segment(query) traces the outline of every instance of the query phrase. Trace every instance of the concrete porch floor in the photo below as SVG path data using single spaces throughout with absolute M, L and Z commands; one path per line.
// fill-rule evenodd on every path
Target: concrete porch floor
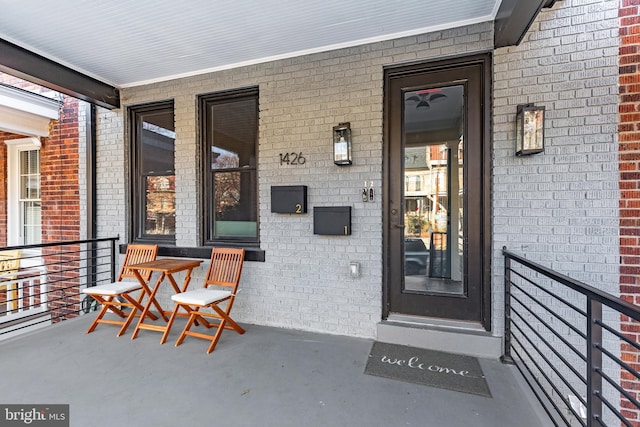
M 70 404 L 70 426 L 79 427 L 209 426 L 338 427 L 344 426 L 507 427 L 538 427 L 550 424 L 520 380 L 516 368 L 491 359 L 479 359 L 493 397 L 489 398 L 387 379 L 363 374 L 371 344 L 370 340 L 247 325 L 245 335 L 226 330 L 212 355 L 205 354 L 207 342 L 189 337 L 177 349 L 173 344 L 183 324 L 177 321 L 167 344 L 159 345 L 160 333 L 142 330 L 136 340 L 130 340 L 132 327 L 124 337 L 116 337 L 117 328 L 102 324 L 91 335 L 84 332 L 95 314 L 91 314 L 57 324 L 35 332 L 0 342 L 1 383 L 0 404 Z

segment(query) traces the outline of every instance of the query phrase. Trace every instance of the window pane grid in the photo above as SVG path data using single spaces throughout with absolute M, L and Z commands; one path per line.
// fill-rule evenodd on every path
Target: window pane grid
M 20 193 L 19 200 L 21 201 L 34 200 L 40 200 L 40 161 L 39 150 L 32 150 L 28 151 L 20 151 L 20 172 L 19 176 L 20 180 Z
M 22 225 L 24 241 L 25 245 L 33 244 L 37 244 L 41 243 L 41 202 L 28 202 L 22 203 Z
M 19 156 L 19 196 L 18 200 L 20 213 L 20 227 L 23 244 L 37 244 L 41 243 L 41 235 L 42 231 L 41 220 L 41 201 L 40 172 L 40 151 L 36 149 L 20 151 Z

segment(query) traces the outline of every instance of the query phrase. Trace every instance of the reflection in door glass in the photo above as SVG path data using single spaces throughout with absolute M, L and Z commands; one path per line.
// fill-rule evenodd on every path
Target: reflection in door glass
M 405 291 L 431 293 L 464 294 L 463 272 L 464 190 L 463 172 L 464 150 L 464 86 L 457 85 L 447 87 L 423 89 L 405 92 L 403 117 L 404 165 L 405 176 L 404 195 L 405 208 L 404 217 L 405 242 L 404 247 Z

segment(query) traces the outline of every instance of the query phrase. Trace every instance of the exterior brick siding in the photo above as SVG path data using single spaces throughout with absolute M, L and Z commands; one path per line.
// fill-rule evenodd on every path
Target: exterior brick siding
M 564 0 L 540 13 L 520 45 L 493 50 L 493 23 L 489 22 L 447 30 L 122 89 L 123 108 L 111 111 L 97 109 L 97 211 L 100 237 L 130 235 L 130 148 L 127 107 L 172 99 L 175 105 L 176 237 L 177 246 L 199 246 L 201 223 L 197 95 L 252 86 L 259 86 L 259 130 L 258 185 L 261 249 L 265 251 L 267 261 L 246 263 L 234 316 L 241 322 L 373 338 L 382 313 L 383 255 L 382 227 L 384 67 L 493 51 L 492 104 L 491 241 L 492 335 L 503 335 L 503 246 L 559 272 L 640 305 L 640 0 Z M 78 185 L 79 154 L 86 148 L 78 129 L 78 103 L 66 99 L 60 120 L 43 144 L 43 241 L 77 239 L 80 235 L 80 214 L 87 189 Z M 545 153 L 519 158 L 514 151 L 516 106 L 527 102 L 546 106 Z M 312 235 L 313 206 L 352 206 L 353 230 L 349 238 Z M 271 185 L 308 185 L 309 214 L 292 216 L 270 213 Z M 331 128 L 341 122 L 351 122 L 354 164 L 346 169 L 332 163 Z M 640 355 L 630 347 L 610 340 L 623 360 L 640 371 Z M 376 199 L 372 204 L 360 202 L 360 190 L 364 181 L 373 182 Z M 298 167 L 280 163 L 281 153 L 302 153 L 307 161 Z M 614 316 L 633 341 L 640 341 L 639 326 Z M 347 272 L 350 260 L 361 263 L 361 278 L 351 278 Z M 640 381 L 622 376 L 623 388 L 640 391 Z M 640 421 L 640 412 L 621 403 L 626 416 Z M 208 266 L 195 270 L 192 283 L 199 283 Z M 168 287 L 158 295 L 164 305 L 171 305 Z M 6 181 L 6 148 L 0 158 Z M 604 396 L 611 402 L 619 402 L 618 392 Z M 0 222 L 6 222 L 6 210 L 0 209 Z M 606 372 L 617 372 L 618 366 L 605 366 Z M 65 294 L 59 288 L 51 298 Z M 72 279 L 62 286 L 77 286 Z M 6 197 L 6 183 L 0 195 Z
M 619 83 L 620 90 L 619 125 L 620 200 L 620 292 L 623 299 L 635 304 L 640 304 L 640 71 L 640 19 L 639 0 L 621 0 L 619 14 L 620 18 Z M 621 351 L 622 360 L 640 372 L 640 353 L 629 344 L 622 344 Z M 631 322 L 623 316 L 621 328 L 633 342 L 640 342 L 640 329 L 637 322 Z M 621 385 L 640 400 L 640 381 L 628 374 L 623 373 Z M 627 404 L 623 406 L 623 414 L 631 420 L 635 420 L 633 426 L 640 426 L 640 411 L 633 405 Z
M 79 103 L 77 99 L 65 96 L 60 112 L 59 120 L 51 122 L 49 136 L 41 139 L 41 197 L 42 243 L 79 240 L 81 219 L 80 210 L 79 167 Z M 44 263 L 48 265 L 47 270 L 49 285 L 49 305 L 54 321 L 78 311 L 78 296 L 69 298 L 65 295 L 77 294 L 78 281 L 70 276 L 74 273 L 62 273 L 57 271 L 57 265 L 62 261 L 69 261 L 66 269 L 80 266 L 73 261 L 78 258 L 77 254 L 67 255 L 55 255 L 57 248 L 45 248 L 42 252 Z M 0 132 L 0 168 L 2 179 L 0 190 L 0 232 L 0 244 L 7 246 L 7 149 L 4 140 L 24 138 L 26 136 Z M 38 94 L 49 94 L 51 90 L 0 72 L 0 82 Z M 70 247 L 65 247 L 65 251 L 74 250 Z
M 49 137 L 44 140 L 41 149 L 42 220 L 42 243 L 80 240 L 80 230 L 79 176 L 78 172 L 79 158 L 78 99 L 65 96 L 59 120 L 52 123 Z M 62 255 L 57 254 L 61 248 L 43 248 L 43 256 L 48 267 L 48 280 L 54 284 L 49 287 L 49 307 L 54 321 L 75 316 L 79 311 L 79 304 L 77 271 L 72 271 L 79 267 L 78 254 L 74 253 Z M 79 245 L 63 247 L 66 253 L 81 249 Z
M 78 173 L 79 153 L 78 118 L 78 99 L 66 97 L 62 106 L 60 119 L 52 124 L 50 134 L 43 142 L 41 150 L 42 215 L 43 235 L 43 243 L 65 240 L 76 240 L 80 239 L 79 230 L 80 215 L 79 206 L 79 178 Z
M 375 326 L 381 317 L 382 259 L 382 197 L 371 203 L 359 203 L 361 183 L 372 180 L 377 196 L 382 189 L 383 67 L 492 50 L 493 24 L 485 23 L 426 34 L 123 89 L 124 109 L 101 113 L 99 119 L 98 188 L 100 233 L 106 235 L 128 235 L 128 153 L 126 106 L 174 98 L 176 123 L 177 244 L 182 247 L 199 245 L 199 191 L 196 95 L 204 93 L 257 85 L 260 91 L 259 170 L 260 240 L 266 255 L 266 263 L 248 263 L 243 278 L 243 298 L 237 299 L 236 314 L 242 321 L 300 329 L 369 337 L 375 336 Z M 493 101 L 493 139 L 492 334 L 502 335 L 503 305 L 500 250 L 503 245 L 574 277 L 618 294 L 618 277 L 617 58 L 618 1 L 558 1 L 554 9 L 542 11 L 520 46 L 499 49 L 494 52 Z M 270 186 L 298 184 L 309 185 L 309 206 L 347 205 L 353 207 L 353 235 L 347 239 L 313 236 L 312 215 L 288 216 L 270 213 Z M 545 154 L 522 159 L 513 155 L 516 104 L 534 102 L 547 106 L 547 148 Z M 338 169 L 331 162 L 331 127 L 346 120 L 352 124 L 354 166 Z M 308 162 L 302 167 L 279 165 L 279 152 L 302 152 Z M 357 279 L 348 277 L 348 261 L 360 261 L 363 275 Z
M 0 131 L 0 176 L 1 180 L 0 189 L 0 200 L 7 200 L 7 148 L 3 141 L 13 139 L 20 138 L 21 136 L 6 132 Z M 7 203 L 0 203 L 0 246 L 6 246 L 7 240 Z M 0 311 L 7 309 L 4 304 L 7 300 L 7 292 L 6 287 L 0 287 Z
M 0 131 L 0 175 L 1 180 L 0 189 L 0 200 L 5 201 L 7 200 L 7 147 L 2 141 L 23 137 L 22 136 Z M 6 246 L 7 242 L 7 203 L 0 203 L 0 245 Z
M 434 33 L 276 61 L 121 90 L 124 108 L 109 112 L 102 110 L 98 122 L 98 221 L 101 235 L 128 235 L 128 180 L 127 160 L 129 156 L 126 122 L 127 106 L 173 98 L 175 107 L 176 151 L 176 238 L 178 246 L 197 246 L 199 242 L 199 183 L 196 96 L 200 94 L 259 85 L 259 152 L 258 157 L 260 244 L 266 255 L 266 262 L 247 262 L 243 271 L 241 298 L 236 299 L 234 310 L 238 320 L 249 323 L 374 338 L 382 309 L 382 212 L 383 94 L 384 66 L 489 51 L 492 45 L 492 23 L 484 23 Z M 348 237 L 314 236 L 312 211 L 314 206 L 352 206 L 352 235 Z M 305 215 L 285 215 L 270 213 L 270 188 L 274 185 L 307 185 L 309 213 Z M 354 165 L 347 167 L 334 166 L 332 159 L 332 127 L 341 122 L 351 122 Z M 279 154 L 301 151 L 307 162 L 300 166 L 280 165 Z M 363 203 L 360 193 L 364 181 L 374 182 L 375 202 Z M 354 279 L 349 276 L 349 261 L 360 262 L 362 276 Z M 165 304 L 171 304 L 166 287 L 158 298 Z M 193 283 L 197 283 L 202 272 L 205 266 L 194 273 Z
M 493 209 L 493 285 L 495 290 L 503 280 L 503 261 L 500 251 L 503 246 L 549 268 L 615 295 L 619 295 L 619 239 L 618 104 L 618 0 L 564 0 L 542 11 L 519 46 L 497 49 L 494 56 Z M 545 152 L 539 155 L 518 157 L 514 155 L 516 105 L 526 103 L 545 106 Z M 620 354 L 619 341 L 605 335 L 605 347 L 614 354 Z M 610 402 L 620 402 L 619 393 L 608 386 L 603 393 Z M 606 357 L 603 362 L 606 372 L 619 373 L 619 366 Z M 561 311 L 567 320 L 586 327 L 578 314 Z M 493 302 L 495 311 L 503 312 L 504 296 L 496 294 Z M 574 366 L 581 366 L 582 360 L 574 354 L 563 353 Z M 565 290 L 561 295 L 572 301 L 583 301 L 578 295 Z M 552 345 L 562 348 L 560 340 L 549 336 Z M 619 321 L 616 315 L 606 319 L 614 327 Z M 558 393 L 565 398 L 574 392 L 565 389 Z M 607 426 L 616 424 L 607 417 Z

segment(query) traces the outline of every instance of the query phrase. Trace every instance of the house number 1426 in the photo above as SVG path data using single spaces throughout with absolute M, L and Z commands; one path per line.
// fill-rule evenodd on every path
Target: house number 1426
M 305 164 L 306 160 L 301 151 L 298 153 L 292 152 L 290 153 L 280 153 L 279 155 L 280 161 L 280 165 L 286 164 L 289 165 L 301 165 Z

